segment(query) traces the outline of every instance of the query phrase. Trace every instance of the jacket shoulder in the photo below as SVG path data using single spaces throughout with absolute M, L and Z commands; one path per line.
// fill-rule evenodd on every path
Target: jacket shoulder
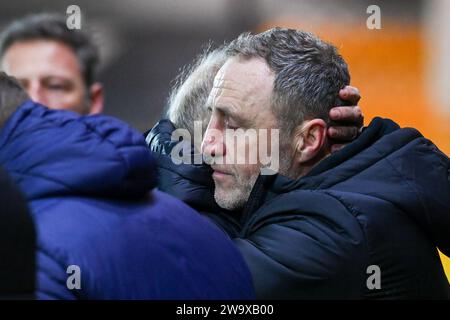
M 335 197 L 327 192 L 310 190 L 297 190 L 274 198 L 254 213 L 254 217 L 244 228 L 244 232 L 235 241 L 245 258 L 252 272 L 258 298 L 268 298 L 281 297 L 293 299 L 328 298 L 358 298 L 363 296 L 365 273 L 368 260 L 365 237 L 362 229 L 351 210 Z M 267 274 L 273 275 L 269 280 Z
M 38 288 L 48 296 L 62 297 L 66 292 L 65 282 L 60 279 L 68 276 L 63 273 L 70 265 L 79 266 L 82 274 L 81 281 L 82 290 L 77 297 L 93 299 L 125 299 L 145 298 L 149 299 L 212 298 L 233 298 L 252 297 L 253 290 L 248 269 L 232 242 L 215 226 L 179 200 L 155 190 L 147 199 L 132 201 L 110 201 L 80 198 L 64 199 L 64 203 L 48 200 L 34 204 L 34 212 L 40 232 L 39 243 L 39 251 L 44 259 L 38 261 L 42 279 L 51 278 L 52 274 L 57 273 L 61 275 L 59 281 L 42 283 Z

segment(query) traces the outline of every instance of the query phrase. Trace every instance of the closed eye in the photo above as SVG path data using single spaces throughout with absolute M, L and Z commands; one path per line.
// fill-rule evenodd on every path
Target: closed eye
M 231 119 L 227 117 L 225 121 L 225 127 L 228 129 L 236 130 L 242 127 L 237 123 L 235 122 Z

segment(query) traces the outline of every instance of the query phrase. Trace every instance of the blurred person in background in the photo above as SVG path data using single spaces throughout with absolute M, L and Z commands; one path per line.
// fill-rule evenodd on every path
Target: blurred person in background
M 102 85 L 96 81 L 96 71 L 99 61 L 99 56 L 97 48 L 88 34 L 81 30 L 69 30 L 66 25 L 66 16 L 56 14 L 42 13 L 28 16 L 14 21 L 4 29 L 0 36 L 0 68 L 8 74 L 17 78 L 28 93 L 32 100 L 54 109 L 67 109 L 83 114 L 93 114 L 102 112 L 104 99 Z
M 1 206 L 0 211 L 0 299 L 29 299 L 33 298 L 35 287 L 35 254 L 36 236 L 34 227 L 25 198 L 4 169 L 0 167 L 0 202 Z M 0 130 L 4 123 L 5 117 L 12 112 L 20 105 L 24 102 L 29 99 L 26 93 L 21 89 L 19 84 L 13 79 L 8 78 L 5 74 L 0 73 Z
M 28 201 L 37 232 L 37 281 L 36 298 L 41 299 L 250 299 L 254 297 L 251 275 L 242 257 L 230 239 L 213 224 L 176 198 L 154 189 L 156 185 L 155 163 L 141 134 L 119 120 L 105 115 L 83 116 L 64 110 L 52 110 L 30 100 L 19 85 L 8 88 L 10 94 L 20 97 L 21 104 L 8 103 L 1 106 L 0 121 L 3 125 L 0 134 L 0 164 L 10 175 Z M 2 72 L 0 82 L 11 82 L 10 78 Z M 18 251 L 23 246 L 13 243 Z

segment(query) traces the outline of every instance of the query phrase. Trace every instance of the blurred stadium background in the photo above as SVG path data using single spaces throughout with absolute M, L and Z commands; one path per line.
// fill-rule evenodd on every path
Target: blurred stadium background
M 402 125 L 415 127 L 439 146 L 446 154 L 450 156 L 450 0 L 397 0 L 393 1 L 341 0 L 147 0 L 51 1 L 47 0 L 33 1 L 2 1 L 0 13 L 0 28 L 14 19 L 30 13 L 49 11 L 64 13 L 69 5 L 76 3 L 82 10 L 82 28 L 88 28 L 101 48 L 102 61 L 100 77 L 106 88 L 106 113 L 121 118 L 142 131 L 152 126 L 161 116 L 172 81 L 183 66 L 190 62 L 211 39 L 216 45 L 232 39 L 244 31 L 261 31 L 274 26 L 292 27 L 314 32 L 338 46 L 342 54 L 349 64 L 353 85 L 359 88 L 363 98 L 360 103 L 366 117 L 366 125 L 375 116 L 390 117 Z M 381 30 L 369 30 L 365 24 L 370 14 L 366 13 L 367 7 L 376 3 L 381 9 Z M 450 259 L 442 256 L 447 275 L 450 280 Z

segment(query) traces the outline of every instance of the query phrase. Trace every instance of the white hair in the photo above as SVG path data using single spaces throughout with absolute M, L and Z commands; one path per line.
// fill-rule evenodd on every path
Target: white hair
M 207 49 L 189 66 L 178 77 L 169 97 L 167 115 L 176 128 L 182 128 L 188 130 L 193 136 L 194 125 L 194 121 L 202 121 L 202 132 L 205 131 L 209 121 L 210 113 L 205 106 L 210 92 L 213 86 L 215 75 L 225 62 L 227 58 L 224 47 L 213 50 Z

